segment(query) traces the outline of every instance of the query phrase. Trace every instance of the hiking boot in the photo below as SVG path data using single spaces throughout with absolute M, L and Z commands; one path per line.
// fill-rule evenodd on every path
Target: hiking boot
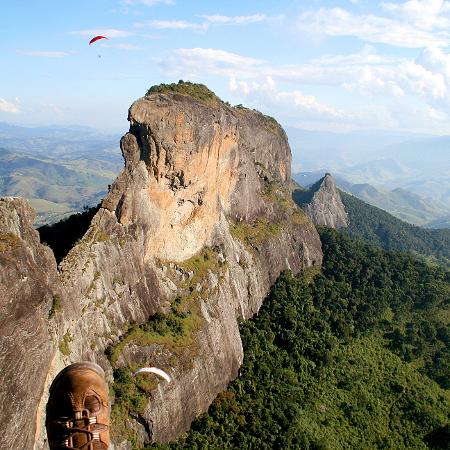
M 109 446 L 109 407 L 108 388 L 106 383 L 103 369 L 95 363 L 89 362 L 83 362 L 70 365 L 61 371 L 54 380 L 50 388 L 49 400 L 47 405 L 46 426 L 50 450 L 82 449 L 87 450 L 107 450 Z

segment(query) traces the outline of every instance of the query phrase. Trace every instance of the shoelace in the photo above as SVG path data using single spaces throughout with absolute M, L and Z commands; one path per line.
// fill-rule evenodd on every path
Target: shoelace
M 97 416 L 91 416 L 89 410 L 84 410 L 82 411 L 75 411 L 75 418 L 63 417 L 58 421 L 56 423 L 61 426 L 64 434 L 64 438 L 61 443 L 62 449 L 73 450 L 94 450 L 107 449 L 106 445 L 100 441 L 100 433 L 106 431 L 109 426 L 103 424 L 97 423 Z M 73 447 L 73 438 L 79 433 L 85 434 L 87 438 L 87 442 L 80 447 Z

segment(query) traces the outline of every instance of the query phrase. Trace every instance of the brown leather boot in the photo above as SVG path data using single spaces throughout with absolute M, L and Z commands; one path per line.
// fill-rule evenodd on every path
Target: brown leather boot
M 83 362 L 70 365 L 61 371 L 56 377 L 51 385 L 49 400 L 47 406 L 46 425 L 50 450 L 82 449 L 87 450 L 106 450 L 109 446 L 109 397 L 103 369 L 95 363 L 89 362 Z

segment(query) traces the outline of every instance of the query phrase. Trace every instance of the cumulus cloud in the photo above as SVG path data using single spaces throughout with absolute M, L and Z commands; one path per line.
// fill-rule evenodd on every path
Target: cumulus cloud
M 319 122 L 360 126 L 364 124 L 384 128 L 391 128 L 401 123 L 405 129 L 409 116 L 414 124 L 423 128 L 426 123 L 430 130 L 435 126 L 431 120 L 442 121 L 450 107 L 450 54 L 437 47 L 424 48 L 415 59 L 403 57 L 388 57 L 378 54 L 372 46 L 365 46 L 357 53 L 345 55 L 325 55 L 304 64 L 276 65 L 262 59 L 245 56 L 219 49 L 197 48 L 178 49 L 166 58 L 155 61 L 166 74 L 178 78 L 203 80 L 208 75 L 222 77 L 228 80 L 230 91 L 254 107 L 264 106 L 269 113 L 272 109 L 291 123 L 294 119 L 315 121 L 313 126 L 318 126 Z M 333 87 L 342 87 L 353 95 L 350 104 L 360 106 L 358 111 L 336 106 L 304 91 L 304 85 L 313 86 L 326 85 Z M 371 102 L 367 102 L 367 97 L 371 97 L 376 103 Z M 401 105 L 396 110 L 395 104 Z
M 416 59 L 404 61 L 396 66 L 360 67 L 356 71 L 354 80 L 344 83 L 344 87 L 349 90 L 371 95 L 386 94 L 399 97 L 405 95 L 421 97 L 429 105 L 436 107 L 450 107 L 450 55 L 438 48 L 427 48 L 422 50 Z
M 214 24 L 214 23 L 221 24 L 245 24 L 259 22 L 265 20 L 266 16 L 262 14 L 257 14 L 246 16 L 228 16 L 216 14 L 214 15 L 204 15 L 202 16 L 207 23 Z
M 176 76 L 200 76 L 205 73 L 228 77 L 235 76 L 241 79 L 251 79 L 269 76 L 275 79 L 293 83 L 333 85 L 340 85 L 354 81 L 358 75 L 358 67 L 389 66 L 394 66 L 403 62 L 402 58 L 383 57 L 377 54 L 373 48 L 365 47 L 362 51 L 354 54 L 344 55 L 325 56 L 304 64 L 291 64 L 281 65 L 271 64 L 265 60 L 244 56 L 218 49 L 194 48 L 177 49 L 171 56 L 157 61 L 164 71 Z
M 367 66 L 357 68 L 354 74 L 354 81 L 344 83 L 343 87 L 351 92 L 358 92 L 364 95 L 390 95 L 396 97 L 400 97 L 406 94 L 405 92 L 396 80 L 394 75 L 395 71 L 390 70 L 383 68 L 375 68 Z
M 278 88 L 273 78 L 267 76 L 265 80 L 248 82 L 243 80 L 238 80 L 234 77 L 230 77 L 229 84 L 230 91 L 242 97 L 247 98 L 251 97 L 253 104 L 257 98 L 258 102 L 268 107 L 283 107 L 285 111 L 297 117 L 308 117 L 308 119 L 342 119 L 345 115 L 342 111 L 325 104 L 319 102 L 315 96 L 303 93 L 299 90 L 286 91 Z
M 352 36 L 366 42 L 381 43 L 404 48 L 420 48 L 431 46 L 444 47 L 450 45 L 450 33 L 446 30 L 430 31 L 418 28 L 409 22 L 370 14 L 355 14 L 340 8 L 322 8 L 315 11 L 308 11 L 301 14 L 297 22 L 298 31 L 307 32 L 314 35 L 343 36 Z
M 397 17 L 402 18 L 417 27 L 426 30 L 431 30 L 436 28 L 443 29 L 450 27 L 450 2 L 442 0 L 410 0 L 400 4 L 387 2 L 381 4 L 388 11 L 392 12 Z
M 228 77 L 238 74 L 245 77 L 250 76 L 252 77 L 261 70 L 264 63 L 263 60 L 243 56 L 230 52 L 218 49 L 202 48 L 182 48 L 174 51 L 173 54 L 163 59 L 155 59 L 156 62 L 163 70 L 171 75 L 189 77 L 195 78 L 203 73 Z
M 228 16 L 216 14 L 214 15 L 202 15 L 203 21 L 199 22 L 191 22 L 183 20 L 154 20 L 135 24 L 136 27 L 148 27 L 158 29 L 181 29 L 202 30 L 206 30 L 212 26 L 225 25 L 244 25 L 252 23 L 260 22 L 266 19 L 266 16 L 262 14 L 257 14 L 246 16 Z
M 88 36 L 101 35 L 106 36 L 109 38 L 115 38 L 126 37 L 130 35 L 131 33 L 127 31 L 123 30 L 108 28 L 97 28 L 93 29 L 81 30 L 76 31 L 72 31 L 71 34 L 76 35 L 84 36 Z
M 20 111 L 20 101 L 17 97 L 13 102 L 11 102 L 3 98 L 0 98 L 0 110 L 1 112 L 12 113 L 19 113 Z
M 204 29 L 203 24 L 194 23 L 182 20 L 154 20 L 149 22 L 141 23 L 136 24 L 137 27 L 143 27 L 148 26 L 152 28 L 159 29 Z

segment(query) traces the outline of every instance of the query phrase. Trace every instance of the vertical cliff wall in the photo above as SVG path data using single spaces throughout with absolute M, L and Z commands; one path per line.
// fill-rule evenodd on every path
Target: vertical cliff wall
M 285 133 L 273 119 L 246 108 L 231 108 L 212 95 L 205 99 L 168 91 L 152 93 L 134 103 L 129 110 L 130 131 L 120 140 L 125 165 L 85 235 L 61 262 L 58 273 L 50 264 L 48 274 L 37 275 L 48 294 L 39 296 L 47 299 L 42 311 L 33 312 L 43 323 L 50 320 L 56 336 L 52 341 L 48 322 L 34 342 L 50 347 L 42 361 L 38 381 L 40 400 L 30 400 L 30 412 L 35 416 L 36 448 L 45 448 L 45 433 L 42 427 L 42 409 L 46 401 L 45 387 L 61 367 L 73 362 L 87 359 L 100 363 L 113 383 L 113 369 L 153 364 L 164 368 L 174 379 L 172 384 L 151 382 L 144 385 L 149 402 L 134 415 L 117 417 L 112 432 L 117 448 L 129 448 L 130 432 L 139 443 L 171 440 L 189 428 L 191 422 L 236 375 L 244 357 L 237 323 L 252 316 L 259 308 L 271 285 L 283 269 L 295 271 L 321 264 L 322 254 L 318 234 L 306 215 L 292 202 L 290 188 L 290 151 Z M 20 348 L 16 355 L 31 374 L 33 363 L 28 359 L 40 354 Z M 58 308 L 48 320 L 53 292 L 58 292 Z M 30 423 L 16 416 L 15 426 L 30 427 Z M 15 391 L 14 384 L 7 382 L 6 395 Z M 10 437 L 7 444 L 14 448 L 18 438 Z M 51 260 L 48 250 L 38 244 L 38 248 Z M 18 303 L 29 301 L 26 293 Z
M 55 259 L 51 250 L 40 244 L 38 232 L 31 227 L 36 213 L 24 200 L 13 198 L 0 198 L 0 372 L 1 376 L 0 401 L 0 428 L 2 432 L 2 448 L 32 449 L 35 441 L 37 406 L 44 392 L 44 385 L 52 355 L 56 350 L 56 340 L 53 333 L 51 316 L 52 306 L 58 303 L 59 294 Z

